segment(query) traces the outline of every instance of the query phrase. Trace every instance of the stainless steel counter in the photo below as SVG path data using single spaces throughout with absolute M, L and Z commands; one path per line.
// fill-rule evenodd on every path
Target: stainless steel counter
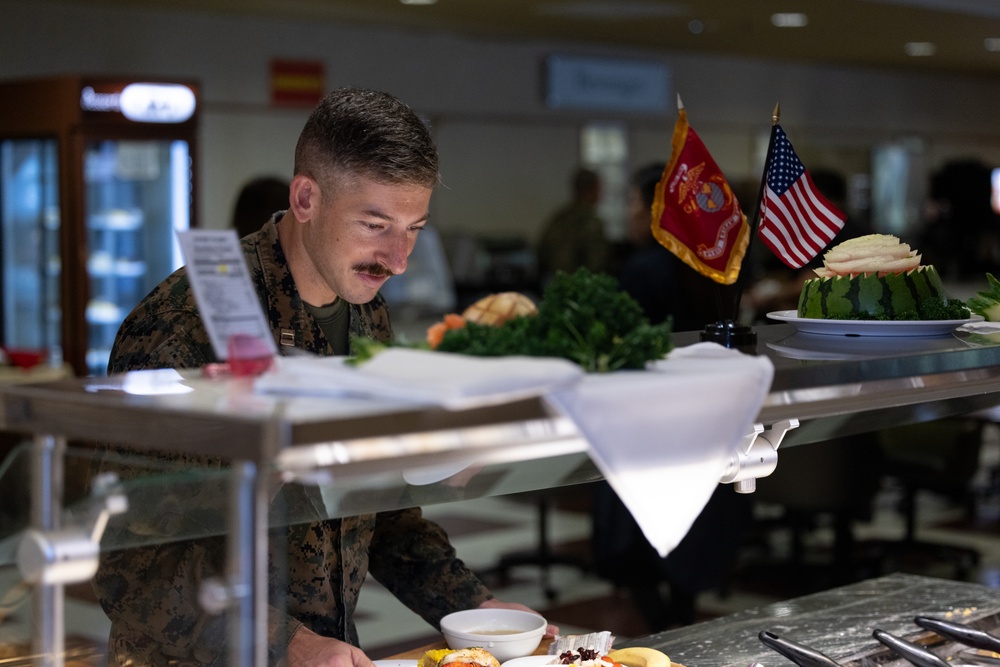
M 1000 341 L 971 336 L 946 335 L 902 337 L 823 335 L 799 333 L 791 324 L 758 325 L 756 355 L 767 355 L 776 367 L 771 390 L 757 418 L 766 425 L 791 417 L 799 419 L 800 427 L 788 433 L 781 446 L 786 447 L 904 424 L 981 411 L 1000 405 Z M 696 332 L 676 333 L 677 345 L 691 344 L 699 339 Z
M 1000 595 L 997 590 L 974 584 L 903 574 L 895 574 L 741 612 L 717 619 L 631 641 L 616 643 L 622 646 L 634 645 L 651 646 L 664 651 L 673 662 L 689 667 L 746 667 L 755 662 L 767 667 L 795 664 L 761 643 L 757 636 L 764 630 L 814 648 L 847 667 L 882 665 L 911 665 L 873 639 L 872 631 L 877 628 L 914 641 L 924 641 L 935 636 L 912 623 L 915 616 L 926 615 L 945 618 L 991 632 L 1000 627 Z M 934 648 L 934 652 L 948 659 L 963 647 L 946 642 Z
M 75 379 L 39 384 L 0 386 L 0 429 L 29 433 L 52 433 L 72 439 L 124 442 L 141 449 L 157 449 L 269 463 L 285 448 L 321 442 L 365 440 L 365 446 L 336 462 L 342 469 L 378 459 L 392 459 L 395 467 L 409 462 L 398 458 L 447 459 L 449 452 L 490 447 L 483 439 L 443 438 L 408 441 L 397 436 L 420 433 L 482 433 L 482 428 L 496 426 L 506 449 L 519 433 L 541 452 L 545 441 L 574 439 L 572 426 L 560 422 L 542 398 L 459 411 L 420 407 L 388 400 L 356 399 L 290 398 L 255 394 L 246 380 L 214 380 L 202 378 L 198 372 L 147 371 L 110 378 Z M 972 344 L 951 336 L 879 338 L 799 334 L 789 325 L 758 326 L 757 354 L 769 356 L 776 370 L 769 394 L 758 416 L 763 425 L 794 417 L 803 424 L 786 438 L 783 447 L 883 426 L 980 411 L 1000 404 L 1000 344 Z M 394 447 L 372 450 L 370 439 L 392 435 Z M 696 331 L 674 334 L 677 346 L 698 342 Z M 581 451 L 586 445 L 578 442 L 569 447 Z
M 254 393 L 248 379 L 206 379 L 197 371 L 146 371 L 110 378 L 73 379 L 29 385 L 0 386 L 0 426 L 6 430 L 55 436 L 69 440 L 122 442 L 141 452 L 152 449 L 248 462 L 265 472 L 277 469 L 285 481 L 304 480 L 322 486 L 331 517 L 594 481 L 600 475 L 587 456 L 588 446 L 572 423 L 556 414 L 542 398 L 456 411 L 378 399 L 290 397 Z M 777 454 L 788 447 L 891 426 L 980 411 L 1000 404 L 1000 344 L 973 344 L 953 336 L 871 338 L 799 334 L 789 325 L 758 326 L 757 354 L 767 355 L 776 367 L 772 387 L 757 417 L 764 427 L 794 417 L 801 424 L 786 435 Z M 207 471 L 199 477 L 147 456 L 148 479 L 132 482 L 131 494 L 171 502 L 173 510 L 183 510 L 185 502 L 203 501 L 198 485 L 221 488 L 219 471 Z M 198 521 L 203 534 L 223 534 L 230 520 L 219 513 Z M 477 472 L 461 484 L 427 483 L 466 468 Z M 284 517 L 271 517 L 274 523 L 315 519 L 291 506 Z M 698 342 L 697 332 L 676 333 L 678 346 Z M 156 503 L 135 502 L 130 512 L 157 512 Z M 9 561 L 11 550 L 0 543 L 0 562 Z M 119 548 L 130 544 L 107 540 L 104 548 Z M 90 452 L 69 450 L 68 456 L 88 457 Z

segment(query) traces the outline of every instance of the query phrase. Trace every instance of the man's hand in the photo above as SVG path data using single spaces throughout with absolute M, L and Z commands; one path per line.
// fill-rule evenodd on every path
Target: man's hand
M 302 625 L 294 634 L 288 646 L 286 664 L 290 667 L 372 667 L 373 663 L 360 649 L 342 641 L 318 635 Z
M 523 604 L 510 602 L 504 602 L 494 598 L 481 603 L 478 608 L 499 608 L 512 609 L 531 612 L 541 616 L 542 615 Z M 556 637 L 559 632 L 559 627 L 548 623 L 543 637 L 551 639 Z

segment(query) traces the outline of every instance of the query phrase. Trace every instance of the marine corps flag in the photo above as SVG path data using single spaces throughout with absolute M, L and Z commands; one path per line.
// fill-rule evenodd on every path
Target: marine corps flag
M 700 273 L 720 283 L 729 285 L 737 280 L 750 235 L 748 225 L 730 186 L 698 136 L 688 125 L 685 111 L 678 98 L 679 114 L 672 140 L 672 156 L 657 187 L 652 212 L 652 232 L 657 241 Z

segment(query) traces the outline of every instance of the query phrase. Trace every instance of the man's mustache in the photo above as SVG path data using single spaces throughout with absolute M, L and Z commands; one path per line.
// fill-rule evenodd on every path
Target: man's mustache
M 377 276 L 385 276 L 390 277 L 395 274 L 383 265 L 376 263 L 366 263 L 353 266 L 353 270 L 358 273 L 362 273 Z

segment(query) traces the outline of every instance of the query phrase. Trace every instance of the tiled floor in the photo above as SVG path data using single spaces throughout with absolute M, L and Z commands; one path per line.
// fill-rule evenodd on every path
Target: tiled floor
M 542 612 L 565 633 L 608 630 L 623 638 L 646 634 L 642 620 L 626 596 L 590 572 L 571 566 L 553 565 L 548 583 L 557 593 L 555 600 L 547 598 L 540 568 L 530 564 L 512 568 L 505 579 L 494 575 L 500 555 L 537 547 L 537 514 L 535 505 L 517 497 L 497 497 L 425 508 L 425 513 L 447 527 L 460 556 L 475 570 L 482 573 L 499 598 L 520 602 Z M 710 618 L 808 593 L 808 585 L 821 585 L 830 559 L 831 529 L 821 521 L 806 535 L 804 559 L 800 570 L 808 576 L 797 578 L 788 561 L 788 537 L 785 531 L 768 532 L 748 543 L 726 592 L 708 591 L 697 599 L 698 620 Z M 920 496 L 920 537 L 926 541 L 951 542 L 978 549 L 983 559 L 970 578 L 1000 590 L 1000 495 L 993 493 L 983 494 L 974 522 L 964 516 L 961 509 L 930 495 Z M 375 659 L 436 640 L 436 631 L 394 599 L 373 580 L 363 590 L 356 618 L 364 650 Z M 550 518 L 549 535 L 551 545 L 586 558 L 592 523 L 585 507 L 557 506 Z M 30 617 L 26 596 L 17 596 L 16 575 L 11 568 L 0 568 L 0 646 L 22 639 Z M 878 540 L 896 540 L 902 533 L 897 490 L 887 486 L 878 496 L 871 521 L 856 524 L 855 535 L 862 546 Z M 108 623 L 101 612 L 85 594 L 67 597 L 67 627 L 76 640 L 100 645 L 107 636 Z M 952 577 L 952 570 L 937 561 L 896 559 L 891 566 L 933 576 Z M 994 492 L 988 473 L 1000 463 L 1000 435 L 993 431 L 991 446 L 984 449 L 982 474 L 976 485 Z M 774 508 L 761 507 L 758 516 L 770 516 Z

